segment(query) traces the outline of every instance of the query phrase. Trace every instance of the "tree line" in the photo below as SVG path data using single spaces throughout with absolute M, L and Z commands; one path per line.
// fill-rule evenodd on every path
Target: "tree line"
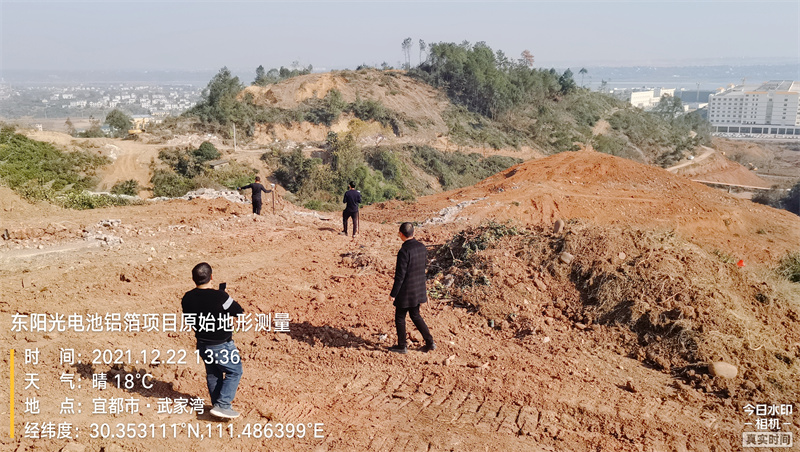
M 575 91 L 577 87 L 570 68 L 560 74 L 554 69 L 537 69 L 532 67 L 534 59 L 529 51 L 524 51 L 519 59 L 511 59 L 501 51 L 494 51 L 485 42 L 471 43 L 465 41 L 460 44 L 450 43 L 436 43 L 429 46 L 426 59 L 416 68 L 410 71 L 411 76 L 416 76 L 435 87 L 443 89 L 454 103 L 465 106 L 469 110 L 494 119 L 515 107 L 525 104 L 536 103 Z

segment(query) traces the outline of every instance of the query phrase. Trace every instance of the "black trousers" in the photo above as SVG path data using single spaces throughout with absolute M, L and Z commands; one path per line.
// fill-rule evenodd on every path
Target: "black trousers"
M 395 321 L 398 339 L 398 343 L 397 345 L 405 347 L 406 345 L 406 312 L 408 314 L 417 329 L 421 334 L 427 346 L 433 344 L 433 339 L 425 322 L 420 315 L 420 306 L 419 305 L 409 308 L 404 308 L 396 307 L 395 317 Z
M 262 203 L 259 199 L 259 201 L 253 201 L 252 205 L 253 213 L 257 215 L 260 215 L 261 213 Z
M 353 212 L 349 212 L 345 210 L 343 213 L 343 232 L 347 235 L 348 227 L 348 219 L 351 218 L 353 219 L 353 236 L 358 232 L 358 226 L 359 212 L 357 211 Z

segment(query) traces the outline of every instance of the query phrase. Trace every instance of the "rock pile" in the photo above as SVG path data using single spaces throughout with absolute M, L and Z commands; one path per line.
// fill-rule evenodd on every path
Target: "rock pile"
M 461 202 L 454 206 L 446 207 L 439 212 L 437 217 L 427 219 L 422 226 L 448 223 L 454 221 L 457 214 L 466 207 L 488 198 L 485 197 L 475 199 Z
M 88 228 L 83 231 L 83 238 L 90 242 L 99 241 L 101 246 L 114 246 L 121 245 L 123 241 L 122 237 L 105 232 L 115 228 L 121 225 L 121 220 L 117 219 L 106 219 L 98 222 L 94 227 Z
M 162 201 L 174 199 L 182 199 L 189 200 L 198 198 L 201 199 L 212 199 L 223 198 L 231 202 L 244 203 L 251 203 L 247 198 L 236 191 L 230 190 L 217 190 L 210 188 L 201 188 L 196 190 L 192 191 L 181 197 L 176 198 L 162 197 L 151 198 L 150 201 Z

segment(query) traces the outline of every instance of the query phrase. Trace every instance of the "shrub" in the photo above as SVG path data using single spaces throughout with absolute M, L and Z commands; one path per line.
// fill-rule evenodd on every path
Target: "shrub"
M 347 110 L 359 119 L 363 121 L 368 121 L 372 120 L 378 122 L 385 127 L 391 127 L 394 133 L 399 136 L 401 133 L 401 126 L 404 121 L 398 113 L 385 108 L 379 100 L 369 99 L 361 99 L 359 95 L 354 102 L 348 105 Z
M 380 172 L 386 180 L 394 182 L 400 186 L 404 186 L 404 179 L 409 176 L 409 171 L 405 163 L 399 157 L 397 153 L 385 148 L 376 148 L 366 156 L 367 161 L 372 168 Z
M 14 132 L 13 128 L 4 127 L 0 133 L 0 178 L 12 189 L 27 199 L 36 201 L 41 200 L 53 201 L 57 195 L 65 192 L 92 189 L 96 186 L 96 170 L 110 162 L 108 158 L 86 151 L 65 152 L 48 143 L 36 141 Z
M 450 138 L 457 144 L 468 146 L 482 146 L 487 145 L 495 149 L 506 147 L 518 147 L 530 139 L 522 134 L 515 130 L 504 130 L 501 123 L 496 122 L 470 111 L 466 107 L 457 106 L 446 109 L 442 117 L 448 126 Z
M 322 210 L 323 206 L 323 202 L 319 200 L 315 199 L 314 199 L 305 203 L 304 207 L 311 210 L 318 210 L 316 211 Z
M 153 187 L 153 195 L 156 197 L 179 197 L 184 195 L 194 188 L 194 184 L 192 180 L 169 170 L 163 169 L 155 169 L 151 178 L 151 183 Z
M 127 180 L 118 182 L 113 185 L 110 191 L 112 194 L 119 195 L 138 196 L 139 191 L 142 189 L 138 182 L 138 181 L 131 179 Z
M 218 159 L 221 155 L 214 145 L 207 141 L 201 144 L 199 148 L 194 150 L 178 149 L 162 149 L 159 153 L 158 157 L 174 171 L 181 176 L 188 178 L 193 178 L 203 173 L 206 169 L 204 164 L 208 161 Z
M 213 144 L 205 140 L 199 147 L 199 148 L 193 151 L 192 154 L 198 162 L 203 163 L 207 161 L 215 160 L 220 158 L 221 154 Z
M 782 260 L 778 268 L 778 273 L 784 278 L 792 282 L 796 283 L 800 282 L 800 252 L 788 253 Z
M 625 148 L 627 144 L 625 140 L 619 136 L 607 135 L 598 135 L 593 138 L 593 146 L 597 151 L 616 156 L 623 156 Z
M 216 149 L 209 142 L 207 146 L 190 152 L 186 150 L 162 150 L 158 155 L 170 168 L 157 168 L 154 163 L 150 166 L 153 172 L 151 179 L 154 197 L 179 197 L 196 188 L 232 189 L 249 183 L 256 172 L 252 167 L 234 161 L 224 167 L 212 170 L 205 165 L 206 159 L 213 157 Z
M 412 149 L 412 158 L 415 164 L 428 173 L 436 177 L 442 185 L 445 190 L 471 185 L 509 167 L 522 162 L 522 160 L 517 158 L 501 156 L 493 156 L 485 159 L 479 153 L 465 154 L 460 152 L 444 153 L 428 146 L 417 146 Z
M 94 194 L 84 191 L 79 192 L 72 192 L 68 193 L 62 197 L 58 198 L 58 202 L 62 207 L 79 210 L 91 209 L 116 206 L 125 206 L 137 203 L 129 199 L 118 196 L 102 194 Z
M 800 183 L 797 183 L 790 189 L 788 191 L 775 187 L 766 192 L 759 192 L 753 196 L 752 201 L 755 202 L 773 207 L 787 210 L 800 216 Z
M 343 99 L 341 93 L 335 89 L 331 89 L 323 99 L 312 98 L 306 101 L 306 111 L 304 112 L 303 119 L 316 124 L 324 124 L 329 126 L 338 119 L 343 111 L 347 107 L 347 103 Z
M 208 169 L 202 174 L 193 178 L 195 188 L 199 188 L 203 187 L 221 189 L 234 189 L 249 184 L 252 180 L 257 171 L 253 168 L 235 161 L 224 167 L 212 170 Z
M 786 193 L 784 190 L 774 188 L 767 191 L 761 191 L 753 195 L 751 199 L 754 202 L 776 208 L 782 208 L 782 200 Z
M 314 167 L 322 162 L 318 159 L 313 159 L 307 158 L 303 155 L 302 151 L 299 147 L 290 153 L 284 154 L 279 157 L 280 167 L 274 173 L 279 182 L 288 190 L 292 192 L 298 192 L 302 186 L 303 182 L 309 178 Z

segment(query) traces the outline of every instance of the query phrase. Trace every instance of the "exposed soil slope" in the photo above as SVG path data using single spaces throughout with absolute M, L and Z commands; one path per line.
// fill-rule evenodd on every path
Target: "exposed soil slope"
M 249 206 L 197 199 L 90 211 L 72 211 L 24 204 L 7 191 L 0 189 L 0 205 L 15 214 L 0 218 L 0 230 L 9 229 L 10 239 L 0 241 L 0 323 L 0 342 L 17 351 L 16 438 L 0 437 L 2 450 L 58 451 L 69 441 L 24 438 L 24 422 L 74 422 L 85 450 L 329 450 L 682 451 L 739 450 L 748 418 L 730 394 L 762 394 L 769 381 L 733 381 L 729 398 L 714 392 L 721 384 L 701 380 L 693 387 L 640 359 L 628 346 L 636 341 L 627 325 L 578 318 L 571 302 L 581 301 L 585 271 L 612 272 L 620 259 L 636 263 L 631 274 L 652 277 L 640 286 L 643 302 L 661 280 L 648 267 L 663 273 L 675 265 L 699 264 L 665 289 L 696 288 L 718 281 L 737 291 L 787 250 L 800 248 L 800 218 L 740 200 L 658 169 L 594 152 L 565 153 L 519 165 L 474 186 L 421 199 L 415 204 L 389 203 L 363 208 L 358 239 L 339 236 L 340 214 L 321 215 L 284 204 L 278 214 L 253 218 Z M 191 287 L 190 268 L 203 260 L 215 267 L 214 282 L 227 282 L 229 292 L 252 314 L 289 313 L 290 333 L 239 331 L 235 335 L 246 369 L 235 404 L 244 416 L 226 425 L 205 414 L 156 414 L 158 399 L 206 397 L 203 366 L 194 361 L 192 335 L 187 332 L 128 332 L 96 333 L 11 331 L 13 313 L 137 313 L 178 314 L 181 295 Z M 394 343 L 393 310 L 388 296 L 398 247 L 396 221 L 419 220 L 418 236 L 433 252 L 466 226 L 488 220 L 538 226 L 504 247 L 486 249 L 479 258 L 495 267 L 480 268 L 492 282 L 482 294 L 487 311 L 457 307 L 448 298 L 432 298 L 422 311 L 439 345 L 433 353 L 388 354 L 384 348 Z M 191 439 L 182 423 L 236 429 L 268 423 L 324 423 L 322 438 L 286 439 L 244 437 Z M 94 350 L 131 350 L 135 359 L 145 350 L 187 350 L 188 364 L 58 365 L 59 348 L 72 348 L 90 360 Z M 177 424 L 177 437 L 157 438 L 90 438 L 91 423 Z M 91 388 L 92 373 L 151 373 L 153 389 Z M 555 218 L 569 219 L 566 232 L 577 256 L 572 266 L 555 262 L 548 231 Z M 94 398 L 139 398 L 141 413 L 91 414 Z M 773 341 L 797 341 L 796 328 L 764 313 L 751 320 L 782 334 Z M 714 256 L 713 249 L 745 258 L 744 276 Z M 59 377 L 65 372 L 80 376 L 83 388 L 70 391 Z M 730 308 L 698 292 L 701 307 L 711 312 Z M 67 395 L 83 405 L 75 414 L 59 413 Z M 24 364 L 23 350 L 39 348 L 42 364 Z M 40 389 L 24 389 L 23 374 L 40 373 Z M 40 399 L 41 414 L 23 413 L 26 397 Z M 9 380 L 3 372 L 0 399 L 9 400 Z M 797 433 L 800 422 L 795 415 L 785 428 Z M 798 394 L 785 394 L 777 403 L 795 403 Z M 414 345 L 421 346 L 419 335 L 409 326 Z M 797 350 L 784 357 L 797 364 Z M 710 317 L 698 310 L 697 323 Z M 3 366 L 9 367 L 7 350 L 3 351 Z M 529 254 L 516 252 L 534 245 Z
M 692 161 L 687 165 L 675 169 L 674 173 L 684 176 L 693 180 L 699 180 L 703 181 L 763 188 L 770 188 L 771 184 L 758 176 L 754 171 L 745 167 L 740 164 L 730 160 L 718 152 L 714 152 L 706 158 L 700 161 Z
M 442 118 L 442 114 L 451 103 L 431 86 L 408 77 L 401 71 L 387 71 L 363 70 L 361 71 L 345 71 L 305 75 L 292 78 L 267 87 L 249 86 L 240 94 L 240 98 L 252 94 L 255 105 L 292 109 L 297 108 L 300 103 L 310 98 L 324 98 L 331 89 L 339 90 L 345 102 L 354 102 L 357 98 L 379 100 L 385 108 L 395 112 L 419 125 L 415 130 L 407 130 L 404 142 L 412 138 L 418 142 L 434 141 L 437 137 L 447 133 L 447 127 Z M 271 135 L 278 139 L 291 139 L 299 141 L 295 129 L 303 130 L 308 140 L 323 139 L 329 128 L 325 126 L 303 123 L 287 128 L 283 126 L 276 126 L 261 130 L 260 133 Z M 334 128 L 342 129 L 350 118 L 344 117 Z
M 472 186 L 432 196 L 418 203 L 389 202 L 366 209 L 364 216 L 371 219 L 388 218 L 396 220 L 407 218 L 422 222 L 445 217 L 460 224 L 477 224 L 485 220 L 518 222 L 522 224 L 550 224 L 557 219 L 580 219 L 603 225 L 639 226 L 675 231 L 695 242 L 750 261 L 772 263 L 784 256 L 788 250 L 796 250 L 800 241 L 800 219 L 793 214 L 739 199 L 660 169 L 604 154 L 590 151 L 564 153 L 520 164 Z M 466 201 L 468 205 L 460 209 L 457 205 Z

